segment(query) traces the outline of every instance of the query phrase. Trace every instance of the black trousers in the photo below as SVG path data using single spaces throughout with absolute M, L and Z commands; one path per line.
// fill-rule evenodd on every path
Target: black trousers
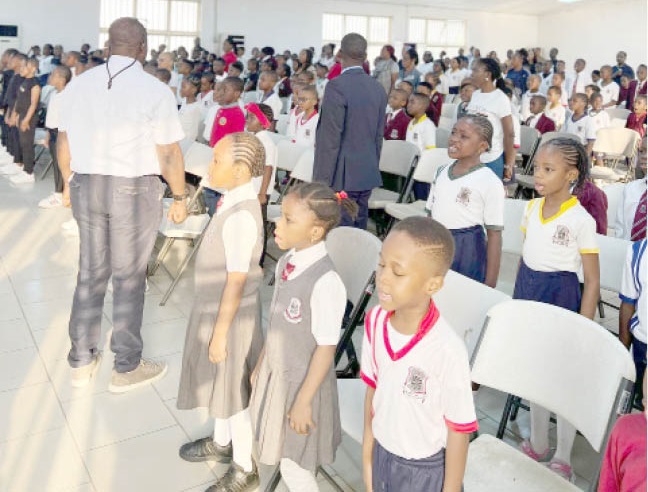
M 36 126 L 36 120 L 34 120 L 26 131 L 19 130 L 19 145 L 22 157 L 22 162 L 24 165 L 24 171 L 28 174 L 33 174 L 35 163 L 35 157 L 34 142 Z
M 58 165 L 57 152 L 57 141 L 58 131 L 55 129 L 48 129 L 49 137 L 49 151 L 51 155 L 52 163 L 52 167 L 54 175 L 55 191 L 57 193 L 62 193 L 64 185 L 63 178 L 60 169 Z

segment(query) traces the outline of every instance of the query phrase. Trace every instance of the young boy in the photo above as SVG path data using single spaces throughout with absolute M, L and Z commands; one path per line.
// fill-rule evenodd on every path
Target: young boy
M 436 148 L 436 127 L 432 121 L 427 117 L 426 112 L 429 108 L 430 100 L 425 94 L 417 93 L 410 95 L 407 106 L 407 112 L 412 118 L 407 128 L 406 141 L 412 143 L 418 147 L 421 153 L 428 149 Z M 413 187 L 414 196 L 418 200 L 426 200 L 429 194 L 430 188 L 429 184 L 415 181 Z
M 11 182 L 16 185 L 34 183 L 35 179 L 33 173 L 35 163 L 34 138 L 38 118 L 37 113 L 41 90 L 38 80 L 35 76 L 38 69 L 38 60 L 32 58 L 21 61 L 20 74 L 23 79 L 19 87 L 12 111 L 12 124 L 18 128 L 19 136 L 19 143 L 23 166 L 22 170 L 10 178 Z
M 526 121 L 530 118 L 532 114 L 530 109 L 530 105 L 532 97 L 538 95 L 542 95 L 539 89 L 540 87 L 541 80 L 539 76 L 534 74 L 535 75 L 530 75 L 527 79 L 527 91 L 522 95 L 521 100 L 520 116 L 522 121 Z
M 274 90 L 274 88 L 278 81 L 278 74 L 274 71 L 265 71 L 260 74 L 258 86 L 259 91 L 257 103 L 262 103 L 270 106 L 273 111 L 275 122 L 282 109 L 282 103 L 278 95 Z
M 647 100 L 646 95 L 639 95 L 635 97 L 633 111 L 627 118 L 626 128 L 632 129 L 638 132 L 642 138 L 646 133 Z
M 305 87 L 300 90 L 297 100 L 300 113 L 296 118 L 294 127 L 289 129 L 289 135 L 294 143 L 298 145 L 314 147 L 316 130 L 319 120 L 319 116 L 316 107 L 318 100 L 317 90 L 315 86 L 311 85 Z
M 425 95 L 430 100 L 426 112 L 426 116 L 437 126 L 440 118 L 442 103 L 443 105 L 443 98 L 435 91 L 434 86 L 427 82 L 420 82 L 416 89 L 417 93 Z
M 324 94 L 325 88 L 328 82 L 327 74 L 328 75 L 329 68 L 325 63 L 320 62 L 315 65 L 317 78 L 316 79 L 316 84 L 319 99 L 322 100 Z
M 368 490 L 422 492 L 461 491 L 470 433 L 478 429 L 472 396 L 468 360 L 465 346 L 435 306 L 432 296 L 441 289 L 454 255 L 454 244 L 450 232 L 435 220 L 413 216 L 398 223 L 384 241 L 377 273 L 377 292 L 380 305 L 367 312 L 362 353 L 361 377 L 367 384 L 363 446 L 363 476 Z
M 48 104 L 45 125 L 48 131 L 45 143 L 49 150 L 52 160 L 52 166 L 54 174 L 54 193 L 39 202 L 39 207 L 44 208 L 52 208 L 62 206 L 62 193 L 64 185 L 62 176 L 58 165 L 56 144 L 58 133 L 58 116 L 60 111 L 61 97 L 61 92 L 71 80 L 71 72 L 67 66 L 56 66 L 49 75 L 48 84 L 54 88 L 56 92 L 51 97 Z
M 391 111 L 386 116 L 385 121 L 384 138 L 387 140 L 406 140 L 407 129 L 411 119 L 404 110 L 407 105 L 407 93 L 401 89 L 393 89 L 390 94 L 388 99 L 388 103 Z
M 601 94 L 603 98 L 603 108 L 612 107 L 617 106 L 619 99 L 620 88 L 618 84 L 612 80 L 612 68 L 608 65 L 606 65 L 601 68 L 600 75 L 601 73 L 601 79 L 598 83 L 601 90 Z
M 598 92 L 594 92 L 590 98 L 590 104 L 591 108 L 589 112 L 589 115 L 592 119 L 595 130 L 596 131 L 602 128 L 606 128 L 610 127 L 610 120 L 609 116 L 607 112 L 603 110 L 603 96 Z
M 239 61 L 235 61 L 229 66 L 228 71 L 228 76 L 234 77 L 238 77 L 240 78 L 242 74 L 244 69 L 243 64 Z
M 562 132 L 572 134 L 578 136 L 582 144 L 586 147 L 587 155 L 591 156 L 593 144 L 596 138 L 596 132 L 593 124 L 586 112 L 587 98 L 585 94 L 576 93 L 570 98 L 569 107 L 572 113 L 568 116 L 562 129 Z
M 553 86 L 548 89 L 547 99 L 548 105 L 545 110 L 545 115 L 549 118 L 553 120 L 557 131 L 560 131 L 565 121 L 566 112 L 565 107 L 561 104 L 562 92 L 561 88 L 557 86 Z
M 245 80 L 245 92 L 255 91 L 258 82 L 259 74 L 258 75 L 259 64 L 258 59 L 252 58 L 247 61 L 247 76 Z
M 475 88 L 470 78 L 466 78 L 461 83 L 459 95 L 461 100 L 457 107 L 457 111 L 455 115 L 455 122 L 460 118 L 468 114 L 467 108 L 470 103 Z
M 550 132 L 556 131 L 555 124 L 553 120 L 547 117 L 544 113 L 547 101 L 545 97 L 539 94 L 537 94 L 531 97 L 529 108 L 531 115 L 525 121 L 526 125 L 536 129 L 542 134 Z

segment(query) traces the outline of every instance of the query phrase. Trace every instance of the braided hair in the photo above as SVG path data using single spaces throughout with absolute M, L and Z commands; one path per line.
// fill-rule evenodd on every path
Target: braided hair
M 466 114 L 460 118 L 461 121 L 465 121 L 471 123 L 480 136 L 487 144 L 489 151 L 492 145 L 493 127 L 489 120 L 485 116 L 470 114 Z
M 567 165 L 577 168 L 578 173 L 578 177 L 574 186 L 574 190 L 580 188 L 588 177 L 589 171 L 589 163 L 585 147 L 580 143 L 572 139 L 563 137 L 559 137 L 548 141 L 541 146 L 540 149 L 545 149 L 559 152 Z
M 248 168 L 252 177 L 257 177 L 262 176 L 265 168 L 266 158 L 265 148 L 258 138 L 252 134 L 244 132 L 230 133 L 226 138 L 231 138 L 231 149 L 233 160 L 235 165 L 242 165 Z
M 339 223 L 341 219 L 342 210 L 345 210 L 353 219 L 357 215 L 358 209 L 357 204 L 353 201 L 343 192 L 337 193 L 327 186 L 321 183 L 302 183 L 292 188 L 288 195 L 293 195 L 305 203 L 309 209 L 313 212 L 325 231 L 325 235 Z

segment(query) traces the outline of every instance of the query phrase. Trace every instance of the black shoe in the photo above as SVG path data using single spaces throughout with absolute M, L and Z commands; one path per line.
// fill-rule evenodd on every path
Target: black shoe
M 216 483 L 208 488 L 205 492 L 252 492 L 257 490 L 260 482 L 257 467 L 253 462 L 253 470 L 250 472 L 246 472 L 233 461 L 227 471 Z
M 224 446 L 220 446 L 214 442 L 212 436 L 210 436 L 182 445 L 179 451 L 179 456 L 183 459 L 190 462 L 216 461 L 224 463 L 229 463 L 232 458 L 232 448 L 231 444 Z

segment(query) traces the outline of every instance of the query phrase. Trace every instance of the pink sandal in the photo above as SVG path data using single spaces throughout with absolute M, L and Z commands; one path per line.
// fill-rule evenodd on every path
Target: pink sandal
M 533 448 L 529 439 L 524 439 L 520 445 L 520 449 L 525 455 L 538 462 L 545 462 L 549 460 L 549 456 L 551 452 L 550 448 L 548 448 L 542 453 L 537 453 Z
M 553 459 L 546 464 L 548 469 L 559 475 L 566 480 L 572 483 L 574 482 L 574 476 L 572 467 L 564 461 L 556 459 Z

